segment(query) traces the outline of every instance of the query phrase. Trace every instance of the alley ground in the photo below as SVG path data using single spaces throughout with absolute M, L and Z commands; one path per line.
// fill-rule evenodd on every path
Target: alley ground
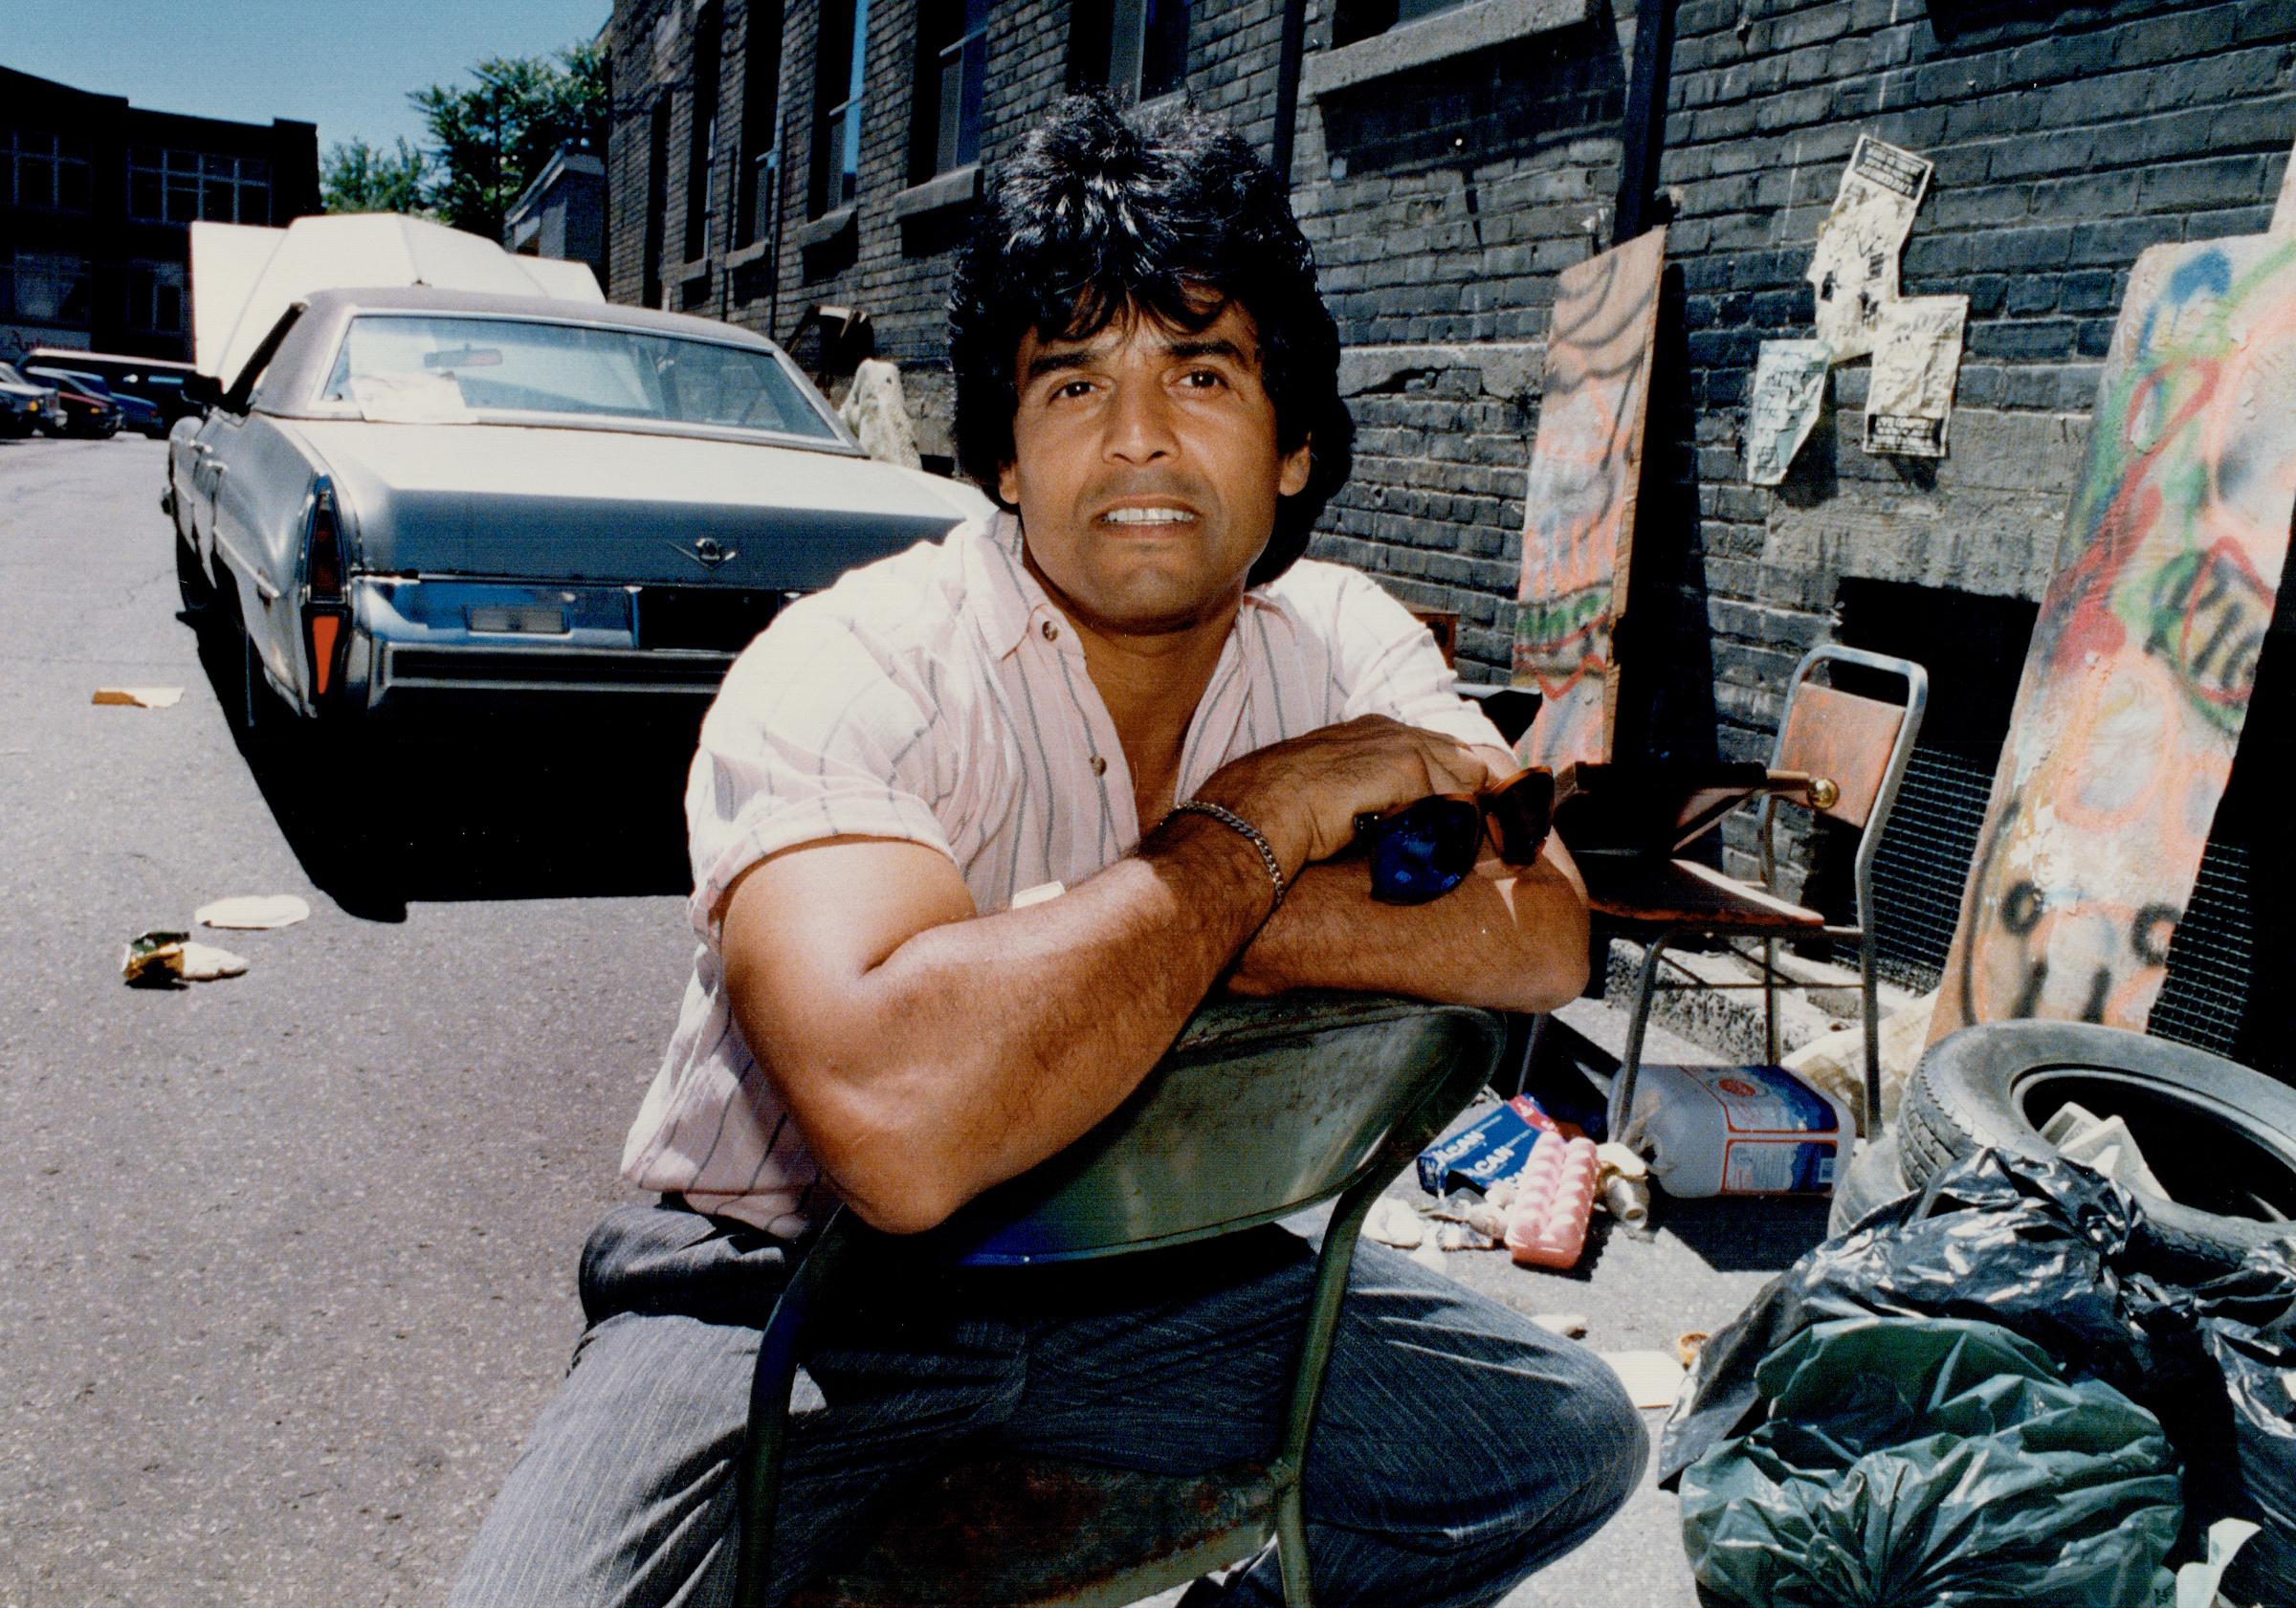
M 678 761 L 645 733 L 594 728 L 510 757 L 472 733 L 427 759 L 408 790 L 376 794 L 368 777 L 251 770 L 175 600 L 158 442 L 0 442 L 0 1605 L 435 1603 L 575 1339 L 575 1252 L 593 1219 L 627 1193 L 614 1178 L 622 1137 L 671 1024 L 690 956 L 674 812 Z M 1654 1240 L 1609 1235 L 1578 1276 L 1524 1273 L 1490 1254 L 1452 1256 L 1459 1275 L 1527 1311 L 1584 1311 L 1598 1349 L 1668 1348 L 1681 1331 L 1716 1329 L 1782 1264 L 1823 1233 L 1820 1207 L 1720 1202 L 1672 1209 Z M 1665 1608 L 1692 1601 L 1670 1497 L 1646 1487 L 1608 1531 L 1508 1599 L 1512 1608 Z M 207 899 L 265 892 L 303 895 L 312 919 L 279 932 L 214 936 L 252 962 L 247 977 L 169 994 L 122 987 L 120 945 L 140 930 L 185 926 Z M 344 885 L 326 851 L 342 818 L 374 807 L 408 811 L 418 870 L 400 901 Z M 91 706 L 99 686 L 183 686 L 169 710 Z

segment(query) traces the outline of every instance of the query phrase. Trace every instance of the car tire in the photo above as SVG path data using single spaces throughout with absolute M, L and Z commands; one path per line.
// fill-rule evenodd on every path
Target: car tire
M 177 580 L 183 610 L 187 616 L 197 617 L 207 613 L 215 601 L 214 588 L 202 569 L 197 556 L 179 529 L 173 537 Z
M 1909 1081 L 1895 1134 L 1904 1181 L 1914 1188 L 1984 1145 L 2046 1158 L 2055 1151 L 2038 1131 L 2062 1104 L 2077 1102 L 2100 1116 L 2119 1115 L 2172 1199 L 2142 1196 L 2152 1245 L 2172 1259 L 2204 1269 L 2229 1269 L 2252 1248 L 2296 1236 L 2296 1090 L 2204 1050 L 2090 1024 L 2021 1021 L 1967 1027 L 1932 1046 Z
M 1880 1138 L 1861 1145 L 1847 1167 L 1839 1174 L 1829 1209 L 1828 1233 L 1836 1236 L 1847 1231 L 1872 1211 L 1913 1191 L 1904 1176 L 1896 1130 L 1887 1130 Z

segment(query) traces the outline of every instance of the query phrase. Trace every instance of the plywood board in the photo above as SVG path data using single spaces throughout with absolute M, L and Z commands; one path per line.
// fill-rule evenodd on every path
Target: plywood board
M 2138 259 L 2106 363 L 2084 477 L 2076 492 L 2026 663 L 1935 1014 L 1932 1039 L 1969 1023 L 2025 1017 L 2089 1020 L 2139 1030 L 2147 1024 L 2241 734 L 2258 660 L 2283 575 L 2296 498 L 2296 236 L 2272 236 L 2155 247 Z
M 1617 713 L 1612 647 L 1615 627 L 1624 613 L 1666 231 L 1659 228 L 1560 274 L 1547 348 L 1540 417 L 1528 477 L 1519 603 L 1512 656 L 1512 681 L 1545 694 L 1540 713 L 1517 749 L 1526 764 L 1607 760 Z

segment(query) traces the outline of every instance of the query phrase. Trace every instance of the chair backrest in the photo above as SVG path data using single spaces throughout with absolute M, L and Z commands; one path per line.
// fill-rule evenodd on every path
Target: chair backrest
M 1491 1076 L 1505 1043 L 1504 1022 L 1487 1011 L 1377 996 L 1303 993 L 1272 1001 L 1211 1004 L 1200 1010 L 1141 1090 L 1093 1132 L 1037 1169 L 982 1196 L 933 1234 L 944 1252 L 968 1265 L 1016 1264 L 1103 1256 L 1199 1240 L 1274 1221 L 1331 1199 L 1382 1167 L 1391 1171 L 1433 1137 Z
M 1926 704 L 1927 672 L 1911 661 L 1827 644 L 1806 653 L 1794 674 L 1773 760 L 1774 768 L 1805 772 L 1831 780 L 1839 790 L 1834 802 L 1818 812 L 1863 830 L 1880 814 L 1886 818 L 1917 735 Z M 1819 666 L 1829 663 L 1849 664 L 1901 677 L 1907 692 L 1903 702 L 1886 701 L 1819 683 L 1812 678 Z

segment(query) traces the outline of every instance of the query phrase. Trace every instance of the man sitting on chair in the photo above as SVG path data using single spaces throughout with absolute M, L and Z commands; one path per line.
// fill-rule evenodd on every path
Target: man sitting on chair
M 1279 180 L 1238 136 L 1191 112 L 1135 126 L 1100 99 L 1065 101 L 993 182 L 951 296 L 960 457 L 1004 509 L 791 605 L 738 660 L 705 723 L 688 791 L 698 951 L 675 1035 L 629 1140 L 624 1173 L 661 1202 L 619 1208 L 593 1233 L 581 1264 L 586 1329 L 569 1377 L 508 1480 L 453 1597 L 457 1604 L 722 1602 L 734 1579 L 735 1473 L 759 1333 L 800 1238 L 837 1200 L 890 1232 L 916 1232 L 1082 1136 L 1136 1089 L 1209 991 L 1330 986 L 1539 1011 L 1577 994 L 1587 956 L 1583 896 L 1559 848 L 1519 871 L 1490 863 L 1450 895 L 1414 908 L 1372 903 L 1364 865 L 1331 866 L 1361 813 L 1485 784 L 1512 768 L 1497 733 L 1459 696 L 1425 630 L 1366 578 L 1298 555 L 1352 461 L 1335 329 Z M 954 1443 L 1187 1473 L 1269 1452 L 1313 1264 L 1311 1246 L 1273 1229 L 1105 1272 L 960 1276 L 826 1315 L 789 1432 L 772 1599 L 851 1546 L 908 1478 Z M 1638 1414 L 1598 1359 L 1382 1246 L 1358 1252 L 1303 1486 L 1318 1601 L 1395 1608 L 1487 1603 L 1596 1530 L 1638 1481 L 1647 1447 Z M 1223 1603 L 1280 1602 L 1272 1554 L 1206 1595 Z

